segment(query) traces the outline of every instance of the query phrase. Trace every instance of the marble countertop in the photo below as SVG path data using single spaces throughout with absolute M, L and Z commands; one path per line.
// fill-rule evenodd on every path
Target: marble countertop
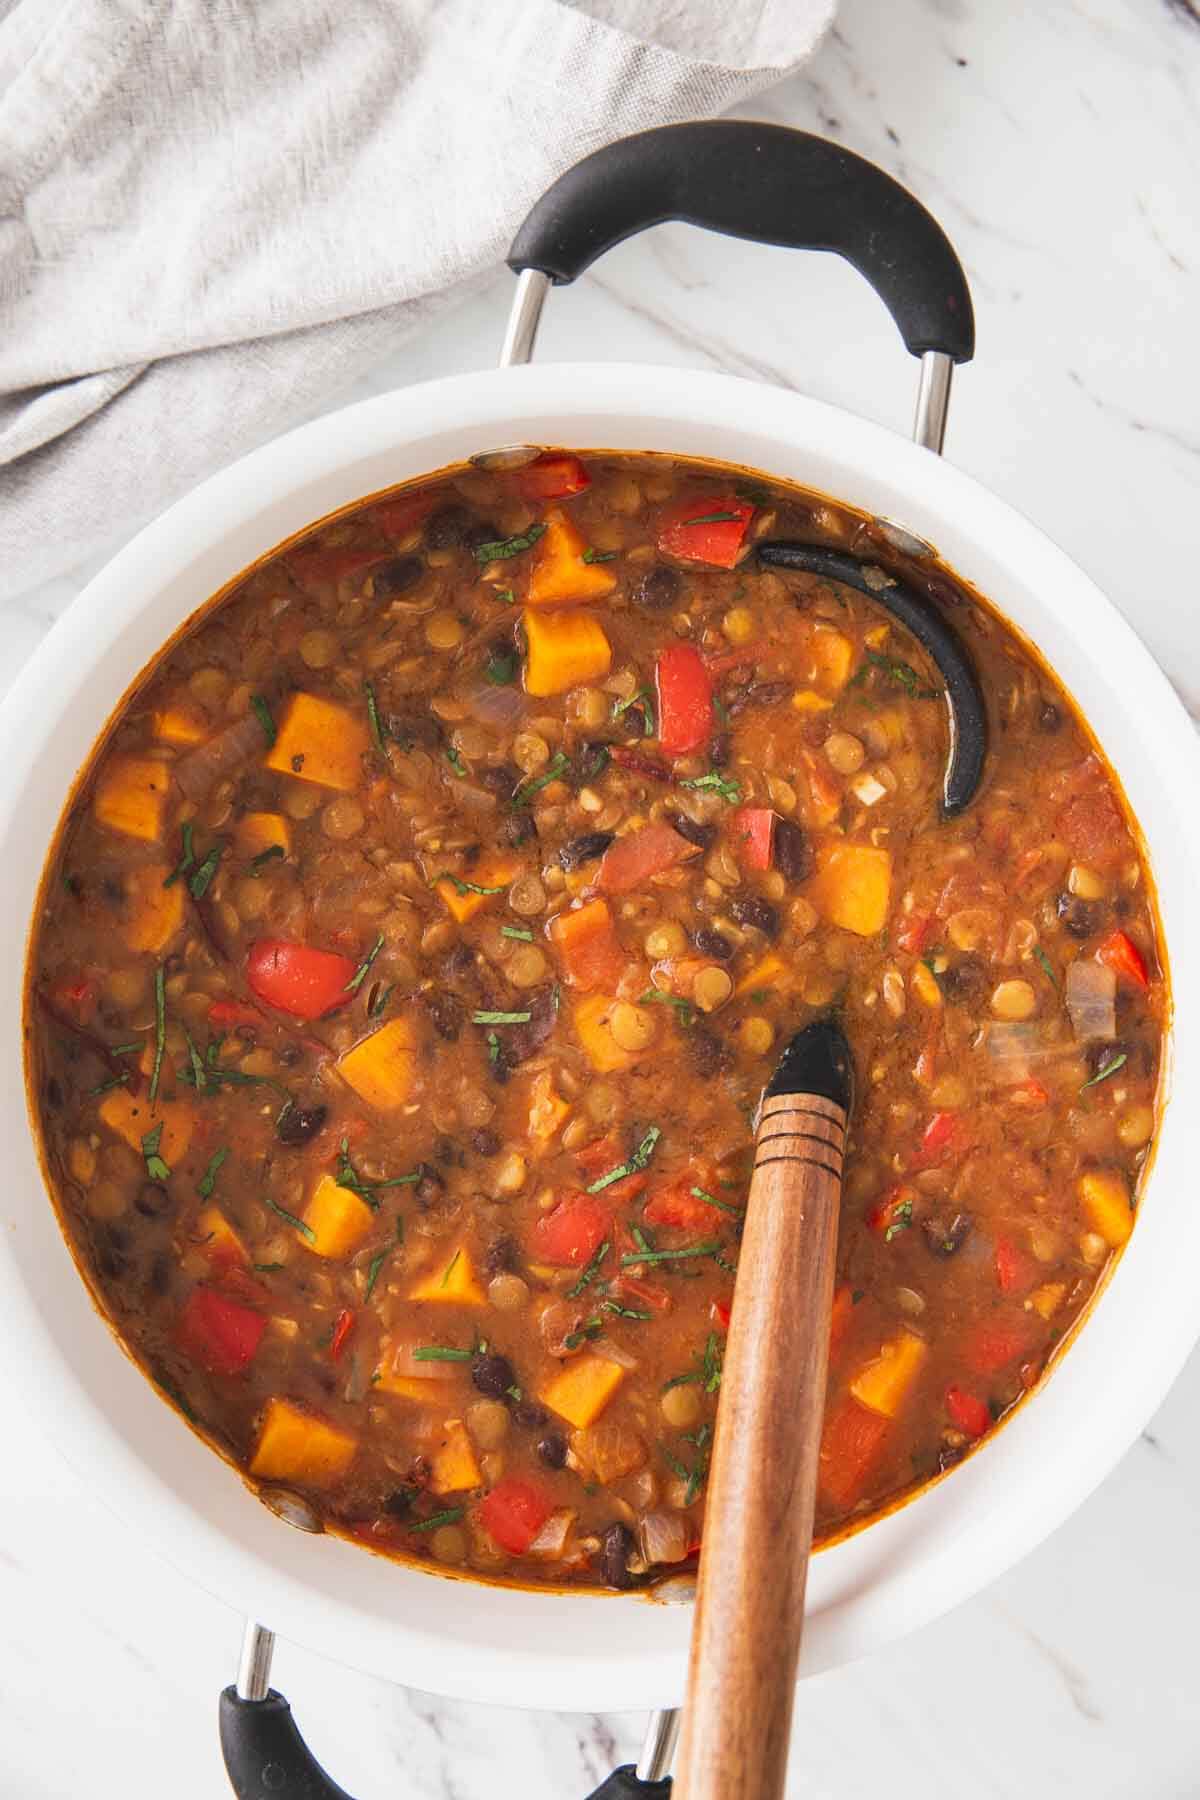
M 838 25 L 805 72 L 756 103 L 753 114 L 824 133 L 877 160 L 920 194 L 952 236 L 969 271 L 978 313 L 979 358 L 957 383 L 946 453 L 1045 527 L 1110 592 L 1200 718 L 1200 627 L 1196 624 L 1195 525 L 1200 503 L 1200 14 L 1195 0 L 843 0 Z M 1131 1451 L 1082 1510 L 1024 1564 L 960 1611 L 869 1662 L 806 1682 L 798 1693 L 790 1792 L 817 1800 L 857 1800 L 885 1789 L 891 1800 L 1015 1800 L 1016 1795 L 1161 1800 L 1200 1794 L 1200 1714 L 1190 1599 L 1200 1592 L 1200 1356 Z M 96 1793 L 206 1800 L 225 1792 L 216 1737 L 215 1698 L 234 1672 L 242 1621 L 165 1567 L 148 1565 L 128 1530 L 98 1507 L 15 1408 L 0 1389 L 0 1791 L 34 1800 Z M 810 392 L 907 430 L 915 376 L 875 298 L 845 266 L 666 228 L 617 250 L 576 290 L 551 298 L 538 354 L 652 361 L 723 369 Z M 504 1713 L 394 1689 L 281 1643 L 274 1669 L 316 1751 L 353 1794 L 451 1800 L 520 1793 L 528 1800 L 579 1800 L 640 1743 L 641 1718 Z M 494 361 L 508 299 L 508 280 L 500 275 L 456 313 L 400 348 L 347 398 Z M 0 607 L 0 689 L 93 572 L 89 565 Z

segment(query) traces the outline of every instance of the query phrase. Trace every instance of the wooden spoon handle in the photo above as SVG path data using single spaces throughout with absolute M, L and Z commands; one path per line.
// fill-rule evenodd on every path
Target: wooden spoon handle
M 773 1800 L 783 1793 L 812 1527 L 825 1390 L 846 1112 L 835 1100 L 804 1093 L 769 1096 L 763 1102 L 724 1366 L 713 1457 L 710 1471 L 675 1800 Z

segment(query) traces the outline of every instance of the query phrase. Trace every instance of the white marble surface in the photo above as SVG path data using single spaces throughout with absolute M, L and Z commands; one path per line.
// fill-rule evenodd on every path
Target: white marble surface
M 947 452 L 1048 529 L 1109 590 L 1200 716 L 1195 529 L 1200 491 L 1200 12 L 1191 0 L 846 0 L 837 29 L 805 74 L 761 100 L 754 113 L 830 134 L 881 162 L 920 192 L 955 240 L 974 284 L 980 360 L 961 375 Z M 1015 1799 L 1172 1800 L 1200 1794 L 1200 1723 L 1193 1614 L 1200 1589 L 1200 1359 L 1194 1359 L 1155 1421 L 1094 1498 L 1030 1560 L 970 1605 L 871 1662 L 806 1683 L 798 1699 L 790 1792 L 817 1800 Z M 233 1673 L 242 1621 L 164 1567 L 148 1566 L 130 1532 L 96 1506 L 18 1412 L 0 1381 L 0 1794 L 43 1800 L 94 1793 L 204 1800 L 225 1792 L 215 1733 L 215 1697 Z M 552 298 L 539 353 L 696 364 L 782 382 L 907 428 L 914 375 L 876 301 L 840 263 L 741 246 L 669 227 L 613 253 L 578 290 Z M 439 1800 L 580 1798 L 640 1741 L 641 1719 L 503 1713 L 394 1690 L 281 1644 L 275 1672 L 318 1752 L 355 1795 Z M 509 288 L 501 275 L 484 292 L 361 382 L 364 394 L 493 360 Z M 6 682 L 91 572 L 89 567 L 0 609 L 0 685 Z

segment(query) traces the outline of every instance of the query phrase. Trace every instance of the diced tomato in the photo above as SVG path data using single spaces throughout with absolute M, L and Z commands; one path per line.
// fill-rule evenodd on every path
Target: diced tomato
M 737 560 L 754 510 L 753 505 L 731 496 L 702 496 L 686 498 L 663 511 L 659 519 L 657 541 L 659 552 L 682 559 L 731 569 Z
M 626 1154 L 614 1138 L 608 1137 L 596 1141 L 576 1151 L 576 1159 L 587 1186 L 626 1161 Z M 643 1171 L 636 1170 L 602 1189 L 607 1203 L 619 1206 L 637 1197 L 647 1187 L 649 1176 Z
M 1021 1252 L 1009 1238 L 1003 1237 L 996 1241 L 994 1252 L 994 1263 L 997 1281 L 1002 1294 L 1013 1294 L 1032 1286 L 1036 1272 L 1032 1260 Z
M 223 998 L 212 1001 L 208 1010 L 209 1023 L 219 1029 L 229 1030 L 241 1026 L 262 1027 L 266 1022 L 261 1014 L 249 1005 L 232 998 Z
M 331 1360 L 337 1361 L 354 1328 L 356 1314 L 350 1309 L 343 1309 L 339 1314 L 334 1327 L 330 1345 Z
M 992 1423 L 991 1415 L 986 1404 L 975 1395 L 966 1390 L 953 1385 L 946 1391 L 945 1402 L 947 1411 L 953 1424 L 960 1430 L 974 1438 L 984 1435 Z
M 1149 979 L 1147 966 L 1140 951 L 1127 934 L 1116 929 L 1102 942 L 1097 951 L 1097 959 L 1114 971 L 1120 979 L 1124 979 L 1141 988 L 1147 988 Z
M 180 1315 L 175 1334 L 176 1343 L 182 1351 L 210 1373 L 231 1376 L 241 1373 L 253 1359 L 266 1326 L 266 1318 L 208 1287 L 198 1286 L 191 1293 Z
M 1128 835 L 1117 803 L 1105 785 L 1071 799 L 1057 815 L 1054 835 L 1067 843 L 1075 854 L 1087 863 L 1106 865 L 1130 850 Z
M 720 1300 L 713 1300 L 710 1306 L 710 1317 L 720 1330 L 727 1332 L 731 1321 L 731 1303 Z
M 633 1306 L 661 1313 L 671 1312 L 673 1304 L 672 1296 L 663 1288 L 651 1282 L 622 1273 L 613 1283 L 613 1292 L 621 1300 Z
M 647 1224 L 692 1232 L 703 1231 L 717 1223 L 718 1213 L 709 1205 L 691 1193 L 692 1187 L 701 1184 L 688 1175 L 679 1180 L 658 1188 L 644 1205 L 643 1216 Z
M 733 816 L 732 833 L 735 852 L 743 866 L 751 870 L 764 871 L 770 869 L 772 863 L 776 815 L 772 809 L 743 807 Z
M 667 825 L 659 823 L 647 825 L 617 838 L 601 858 L 597 879 L 598 886 L 607 893 L 628 892 L 658 874 L 697 854 L 697 848 Z
M 822 1437 L 819 1459 L 819 1489 L 827 1504 L 842 1512 L 857 1501 L 882 1455 L 892 1421 L 862 1406 L 847 1395 L 827 1417 Z
M 248 984 L 256 996 L 277 1009 L 306 1020 L 318 1019 L 348 999 L 347 987 L 358 966 L 350 957 L 283 940 L 263 939 L 252 943 L 248 949 L 246 972 Z
M 912 913 L 903 919 L 897 932 L 897 947 L 909 953 L 919 955 L 925 950 L 933 935 L 937 922 L 935 915 Z
M 659 745 L 664 754 L 674 757 L 699 751 L 707 745 L 712 735 L 714 722 L 712 680 L 699 653 L 692 645 L 679 642 L 667 647 L 658 657 L 656 667 Z
M 964 1148 L 962 1123 L 959 1115 L 952 1111 L 939 1111 L 932 1116 L 925 1130 L 919 1147 L 910 1160 L 910 1168 L 915 1170 L 929 1168 L 944 1160 L 950 1155 Z
M 485 1530 L 501 1548 L 514 1555 L 524 1555 L 553 1510 L 553 1502 L 546 1492 L 529 1481 L 510 1476 L 502 1479 L 480 1503 L 478 1517 Z
M 595 991 L 614 992 L 630 961 L 618 938 L 611 912 L 606 902 L 598 897 L 583 906 L 559 913 L 550 924 L 550 937 L 561 958 L 563 977 L 569 985 L 585 992 Z
M 903 1186 L 898 1186 L 885 1195 L 866 1215 L 866 1223 L 873 1232 L 889 1241 L 911 1225 L 914 1196 L 913 1189 Z
M 832 1304 L 829 1349 L 829 1356 L 831 1361 L 835 1359 L 844 1341 L 850 1325 L 854 1308 L 853 1292 L 849 1284 L 844 1284 L 835 1291 Z
M 427 492 L 420 494 L 401 494 L 392 499 L 381 502 L 371 509 L 373 517 L 390 538 L 399 539 L 404 537 L 426 518 L 432 509 L 438 496 Z
M 287 553 L 284 559 L 296 579 L 302 586 L 336 581 L 360 572 L 387 558 L 391 552 L 386 546 L 371 548 L 342 546 L 338 547 L 301 548 Z
M 568 1195 L 550 1212 L 540 1217 L 534 1227 L 534 1259 L 558 1266 L 580 1267 L 586 1264 L 612 1230 L 612 1215 L 599 1199 L 581 1193 Z
M 523 496 L 532 503 L 575 496 L 591 486 L 591 478 L 578 456 L 562 453 L 546 452 L 517 473 L 517 484 Z
M 980 1324 L 969 1336 L 964 1347 L 963 1357 L 968 1367 L 977 1374 L 994 1375 L 1018 1360 L 1031 1346 L 1030 1332 L 1027 1326 L 1000 1320 L 988 1320 Z

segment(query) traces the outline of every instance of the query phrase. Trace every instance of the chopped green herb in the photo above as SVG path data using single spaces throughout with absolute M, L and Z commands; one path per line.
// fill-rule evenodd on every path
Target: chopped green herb
M 288 1224 L 298 1231 L 308 1242 L 312 1243 L 316 1241 L 314 1231 L 305 1221 L 280 1206 L 267 1195 L 263 1193 L 261 1197 L 265 1205 L 273 1212 Z
M 736 1276 L 737 1266 L 726 1259 L 718 1250 L 713 1250 L 712 1257 L 713 1262 L 730 1276 Z
M 766 1003 L 770 997 L 769 990 L 759 988 L 750 991 L 750 998 L 754 1005 L 760 1006 Z
M 649 1233 L 643 1227 L 633 1226 L 631 1233 L 634 1241 L 638 1248 L 647 1252 L 654 1250 L 656 1246 Z
M 111 1091 L 116 1088 L 125 1086 L 129 1080 L 129 1072 L 112 1076 L 88 1091 L 89 1097 L 96 1097 Z
M 164 1373 L 152 1370 L 152 1378 L 161 1391 L 172 1401 L 187 1420 L 194 1425 L 199 1423 L 197 1415 L 188 1403 L 175 1383 Z
M 702 1188 L 694 1185 L 690 1190 L 691 1195 L 718 1209 L 738 1217 L 742 1216 L 743 1209 L 725 1200 L 718 1198 Z
M 372 683 L 368 681 L 363 684 L 370 735 L 377 751 L 382 755 L 385 750 L 385 734 L 380 718 L 375 691 Z
M 718 696 L 714 694 L 712 703 L 715 716 L 718 722 L 723 725 L 728 725 L 732 719 L 727 707 Z
M 378 1190 L 415 1183 L 421 1180 L 421 1168 L 402 1176 L 375 1181 L 369 1181 L 360 1176 L 355 1169 L 349 1154 L 348 1139 L 343 1136 L 339 1148 L 339 1160 L 335 1178 L 337 1185 L 357 1194 L 369 1206 L 374 1210 L 379 1206 Z
M 368 1008 L 368 1017 L 374 1019 L 379 1018 L 386 1009 L 396 984 L 380 984 L 370 1001 Z
M 111 1054 L 118 1056 L 131 1054 L 140 1050 L 142 1048 L 140 1041 L 128 1043 L 113 1047 Z
M 912 1225 L 913 1205 L 912 1200 L 905 1198 L 894 1208 L 891 1219 L 884 1233 L 884 1243 L 889 1243 L 897 1236 Z
M 477 546 L 474 551 L 475 559 L 482 565 L 508 559 L 524 552 L 533 547 L 546 531 L 545 523 L 539 523 L 530 527 L 526 533 L 515 535 L 506 539 L 486 542 Z
M 277 738 L 277 732 L 268 702 L 260 693 L 251 696 L 250 705 L 263 731 L 268 747 L 273 746 Z
M 141 1146 L 146 1166 L 147 1176 L 152 1181 L 161 1182 L 170 1178 L 171 1170 L 159 1153 L 164 1126 L 162 1120 L 141 1138 Z
M 686 1028 L 692 1025 L 694 1018 L 692 1006 L 688 1000 L 656 989 L 649 989 L 640 996 L 639 1004 L 660 1003 L 671 1007 L 676 1011 L 681 1025 Z
M 532 1017 L 529 1010 L 508 1012 L 484 1010 L 475 1010 L 472 1015 L 472 1022 L 477 1025 L 512 1025 L 528 1023 Z
M 181 826 L 182 851 L 180 860 L 162 884 L 164 888 L 169 888 L 190 870 L 194 865 L 193 835 L 194 827 L 190 820 Z
M 1112 1058 L 1101 1066 L 1093 1077 L 1083 1083 L 1079 1091 L 1082 1092 L 1106 1080 L 1119 1071 L 1126 1063 L 1128 1059 L 1126 1053 L 1121 1053 Z
M 215 875 L 225 848 L 225 840 L 218 840 L 210 849 L 189 881 L 189 890 L 194 898 L 198 901 L 204 897 Z
M 461 755 L 455 747 L 447 748 L 444 754 L 454 773 L 460 778 L 466 778 L 468 772 L 467 767 Z
M 611 1298 L 605 1298 L 601 1303 L 602 1310 L 607 1310 L 620 1317 L 633 1320 L 646 1321 L 650 1320 L 652 1316 L 650 1312 L 624 1306 L 619 1302 Z
M 512 797 L 511 803 L 514 807 L 524 805 L 532 795 L 562 777 L 570 767 L 569 758 L 560 750 L 540 775 L 529 779 L 518 786 Z
M 518 660 L 515 652 L 497 652 L 490 655 L 485 665 L 484 672 L 486 680 L 491 684 L 497 686 L 510 685 L 515 679 L 518 667 Z
M 495 1067 L 499 1064 L 501 1055 L 501 1042 L 495 1031 L 488 1031 L 486 1039 L 490 1064 Z
M 470 1350 L 432 1345 L 416 1347 L 413 1351 L 413 1359 L 419 1361 L 471 1362 L 474 1352 Z
M 251 860 L 249 866 L 252 877 L 257 878 L 266 864 L 272 860 L 283 859 L 286 853 L 282 845 L 278 844 L 273 844 L 254 856 Z
M 407 1528 L 414 1533 L 432 1530 L 443 1525 L 455 1522 L 464 1516 L 466 1509 L 464 1505 L 458 1505 L 437 1512 L 422 1520 L 411 1522 Z
M 719 522 L 729 522 L 740 521 L 742 516 L 739 512 L 723 511 L 718 511 L 712 513 L 700 515 L 681 521 L 682 526 L 689 526 Z
M 566 1298 L 577 1298 L 595 1278 L 611 1247 L 610 1241 L 605 1239 L 596 1250 L 574 1284 L 566 1292 Z
M 62 883 L 65 890 L 74 897 L 78 898 L 83 893 L 82 883 L 78 875 L 64 871 L 62 878 Z
M 452 1258 L 447 1266 L 439 1285 L 441 1289 L 445 1289 L 448 1285 L 453 1272 L 461 1257 L 461 1249 L 456 1249 Z
M 755 506 L 762 506 L 770 503 L 772 498 L 770 491 L 760 485 L 749 483 L 735 483 L 735 491 L 739 498 Z
M 222 1147 L 215 1152 L 198 1184 L 197 1190 L 202 1199 L 210 1199 L 214 1191 L 218 1174 L 230 1153 L 228 1147 Z
M 865 649 L 864 654 L 864 663 L 849 685 L 854 686 L 862 683 L 871 667 L 879 668 L 891 681 L 904 688 L 912 699 L 936 699 L 941 697 L 942 689 L 923 686 L 917 670 L 909 663 L 900 659 L 891 658 L 871 649 Z
M 716 771 L 710 771 L 704 775 L 681 780 L 678 785 L 689 788 L 700 789 L 711 789 L 729 804 L 735 804 L 741 800 L 741 788 L 736 779 L 728 778 Z
M 373 945 L 350 979 L 346 984 L 344 991 L 348 993 L 353 993 L 358 991 L 383 947 L 385 940 L 384 935 L 379 933 Z
M 513 604 L 515 600 L 515 594 L 513 589 L 509 588 L 499 588 L 495 590 L 497 599 L 509 605 Z
M 518 1403 L 523 1399 L 523 1390 L 518 1386 L 512 1385 L 505 1389 L 505 1394 L 515 1402 Z
M 716 1239 L 674 1249 L 643 1251 L 638 1249 L 621 1257 L 622 1268 L 643 1263 L 655 1263 L 712 1256 L 719 1251 L 720 1246 Z
M 1051 963 L 1046 953 L 1040 945 L 1034 945 L 1032 953 L 1053 986 L 1058 989 L 1059 983 Z
M 627 1176 L 640 1171 L 646 1167 L 661 1136 L 661 1130 L 655 1126 L 651 1126 L 627 1161 L 610 1170 L 586 1187 L 587 1194 L 594 1194 L 603 1190 Z
M 533 942 L 533 933 L 528 928 L 505 925 L 500 927 L 500 934 L 506 938 L 526 942 Z
M 719 1390 L 722 1378 L 723 1354 L 716 1332 L 709 1332 L 702 1356 L 701 1372 L 705 1391 L 711 1394 Z
M 570 1350 L 578 1349 L 586 1341 L 599 1336 L 603 1328 L 603 1323 L 598 1316 L 593 1315 L 576 1330 L 566 1335 L 563 1340 L 564 1347 Z
M 933 975 L 937 978 L 936 960 L 944 954 L 943 946 L 938 945 L 932 947 L 923 954 L 921 960 Z
M 156 1101 L 165 1047 L 165 970 L 161 964 L 156 968 L 155 981 L 155 1053 L 149 1090 L 149 1098 L 152 1108 Z
M 473 893 L 483 896 L 488 896 L 506 892 L 508 884 L 485 886 L 471 882 L 448 871 L 444 871 L 432 879 L 431 886 L 443 881 L 449 882 L 459 894 Z
M 286 1265 L 280 1262 L 270 1262 L 268 1263 L 256 1263 L 252 1265 L 253 1271 L 257 1273 L 271 1273 L 281 1271 Z
M 583 551 L 581 561 L 586 564 L 602 563 L 615 559 L 617 551 L 600 552 L 589 546 Z

